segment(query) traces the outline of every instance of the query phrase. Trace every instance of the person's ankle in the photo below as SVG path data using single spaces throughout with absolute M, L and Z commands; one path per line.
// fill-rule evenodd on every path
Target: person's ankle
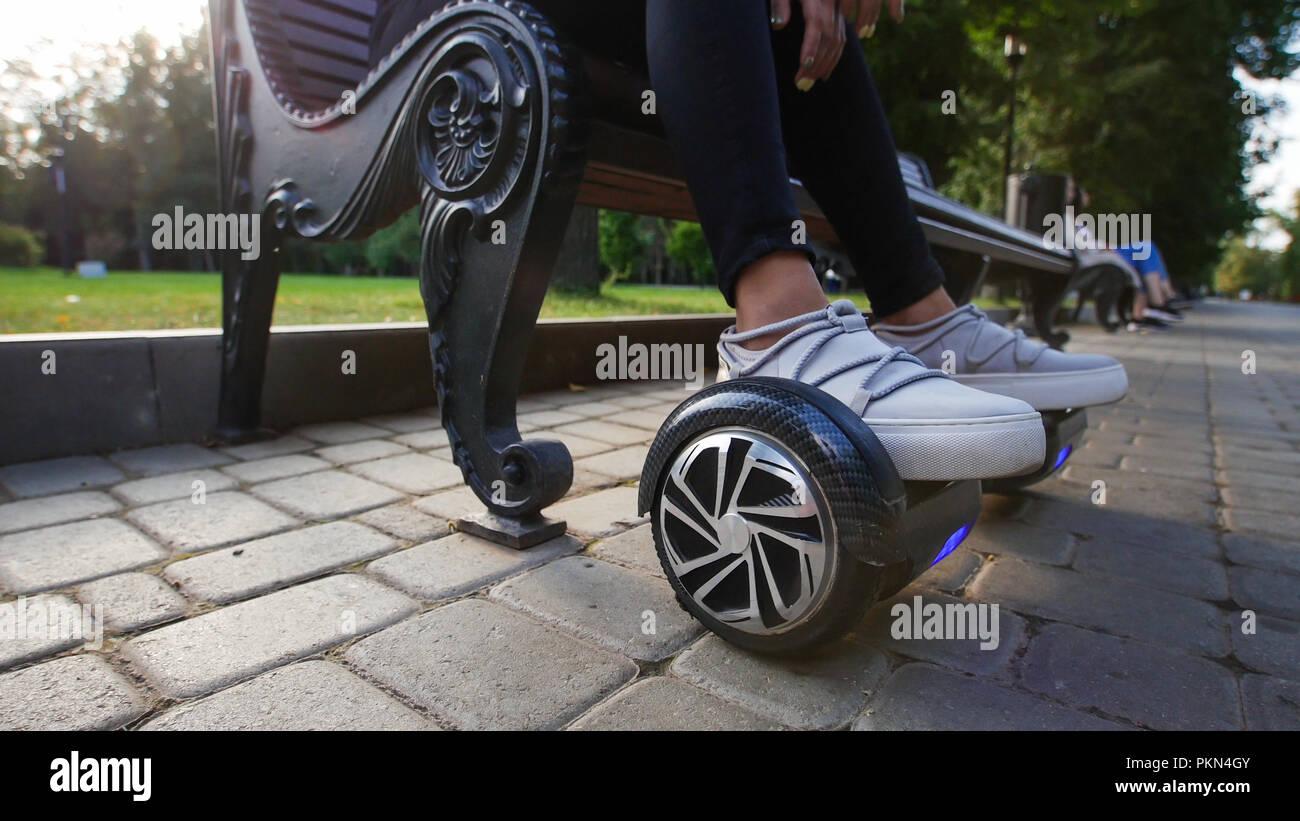
M 792 318 L 824 309 L 828 303 L 811 266 L 803 255 L 795 252 L 783 251 L 769 254 L 746 267 L 738 279 L 736 287 L 737 332 L 743 333 Z M 748 350 L 764 350 L 795 329 L 788 329 L 762 335 L 737 344 Z
M 904 327 L 920 325 L 953 312 L 958 308 L 941 285 L 924 297 L 901 310 L 885 316 L 876 317 L 875 324 Z

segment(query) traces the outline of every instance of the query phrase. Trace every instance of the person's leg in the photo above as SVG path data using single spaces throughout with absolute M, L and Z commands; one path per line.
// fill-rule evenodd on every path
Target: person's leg
M 797 89 L 794 78 L 799 66 L 804 26 L 799 3 L 793 3 L 791 23 L 772 33 L 772 45 L 783 132 L 791 173 L 799 179 L 824 212 L 862 279 L 875 316 L 887 322 L 920 322 L 948 313 L 956 307 L 943 288 L 944 277 L 912 208 L 898 165 L 897 150 L 878 94 L 855 34 L 851 31 L 841 59 L 829 77 L 814 84 L 808 92 Z
M 661 121 L 680 160 L 717 267 L 722 290 L 737 310 L 737 325 L 722 334 L 719 347 L 721 378 L 777 376 L 816 386 L 839 399 L 870 425 L 905 480 L 944 480 L 1015 475 L 1037 468 L 1043 458 L 1044 440 L 1039 415 L 1025 403 L 963 387 L 904 352 L 883 344 L 871 333 L 861 312 L 847 299 L 828 306 L 813 269 L 814 255 L 802 238 L 786 158 L 779 83 L 794 79 L 793 65 L 786 79 L 775 62 L 767 0 L 648 0 L 647 21 L 649 63 Z M 849 158 L 843 157 L 851 174 L 861 169 Z
M 647 54 L 660 117 L 683 168 L 717 267 L 719 288 L 737 312 L 737 328 L 744 331 L 827 306 L 812 266 L 815 257 L 809 245 L 795 241 L 798 212 L 789 182 L 767 3 L 762 0 L 648 0 L 646 10 Z M 767 335 L 745 341 L 746 347 L 759 348 L 779 338 Z

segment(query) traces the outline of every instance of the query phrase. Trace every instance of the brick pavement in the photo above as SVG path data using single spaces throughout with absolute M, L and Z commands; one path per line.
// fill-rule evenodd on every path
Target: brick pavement
M 740 728 L 1051 728 L 1074 729 L 1300 728 L 1300 511 L 1300 308 L 1206 302 L 1170 334 L 1140 336 L 1075 327 L 1071 350 L 1118 354 L 1130 369 L 1131 395 L 1115 406 L 1091 410 L 1088 436 L 1064 472 L 1018 498 L 987 496 L 981 524 L 962 548 L 897 596 L 898 601 L 998 603 L 1000 644 L 985 651 L 976 640 L 893 639 L 888 606 L 874 610 L 850 636 L 810 658 L 782 660 L 749 655 L 711 636 L 676 606 L 655 558 L 648 527 L 633 510 L 637 475 L 655 427 L 685 394 L 666 384 L 626 384 L 524 397 L 520 428 L 566 441 L 576 458 L 576 487 L 552 512 L 568 520 L 571 534 L 521 554 L 449 530 L 448 519 L 477 508 L 451 463 L 435 409 L 301 428 L 270 441 L 226 449 L 181 445 L 0 467 L 0 633 L 21 602 L 28 623 L 86 606 L 88 634 L 0 638 L 0 728 Z M 1257 372 L 1241 371 L 1250 350 Z

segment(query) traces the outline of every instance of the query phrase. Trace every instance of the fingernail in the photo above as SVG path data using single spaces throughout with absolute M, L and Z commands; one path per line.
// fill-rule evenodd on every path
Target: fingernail
M 864 39 L 871 38 L 874 34 L 876 27 L 874 24 L 866 24 L 858 32 L 859 39 Z
M 770 22 L 773 27 L 778 27 L 782 25 L 784 21 L 782 17 L 778 15 L 774 15 L 770 18 Z
M 806 92 L 812 88 L 815 82 L 815 79 L 806 77 L 800 79 L 796 82 L 796 86 L 799 91 Z

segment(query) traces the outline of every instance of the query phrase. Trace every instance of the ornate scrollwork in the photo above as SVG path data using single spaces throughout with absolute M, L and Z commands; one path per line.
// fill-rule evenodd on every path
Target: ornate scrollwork
M 417 161 L 424 180 L 441 199 L 467 203 L 477 218 L 494 213 L 507 201 L 530 166 L 528 149 L 535 139 L 539 105 L 533 71 L 526 66 L 510 36 L 487 21 L 478 21 L 455 31 L 432 60 L 432 78 L 416 109 L 422 113 L 415 136 Z
M 273 186 L 265 201 L 263 212 L 277 231 L 305 238 L 319 237 L 327 227 L 313 221 L 318 209 L 312 200 L 302 196 L 295 182 L 291 180 L 283 180 Z

